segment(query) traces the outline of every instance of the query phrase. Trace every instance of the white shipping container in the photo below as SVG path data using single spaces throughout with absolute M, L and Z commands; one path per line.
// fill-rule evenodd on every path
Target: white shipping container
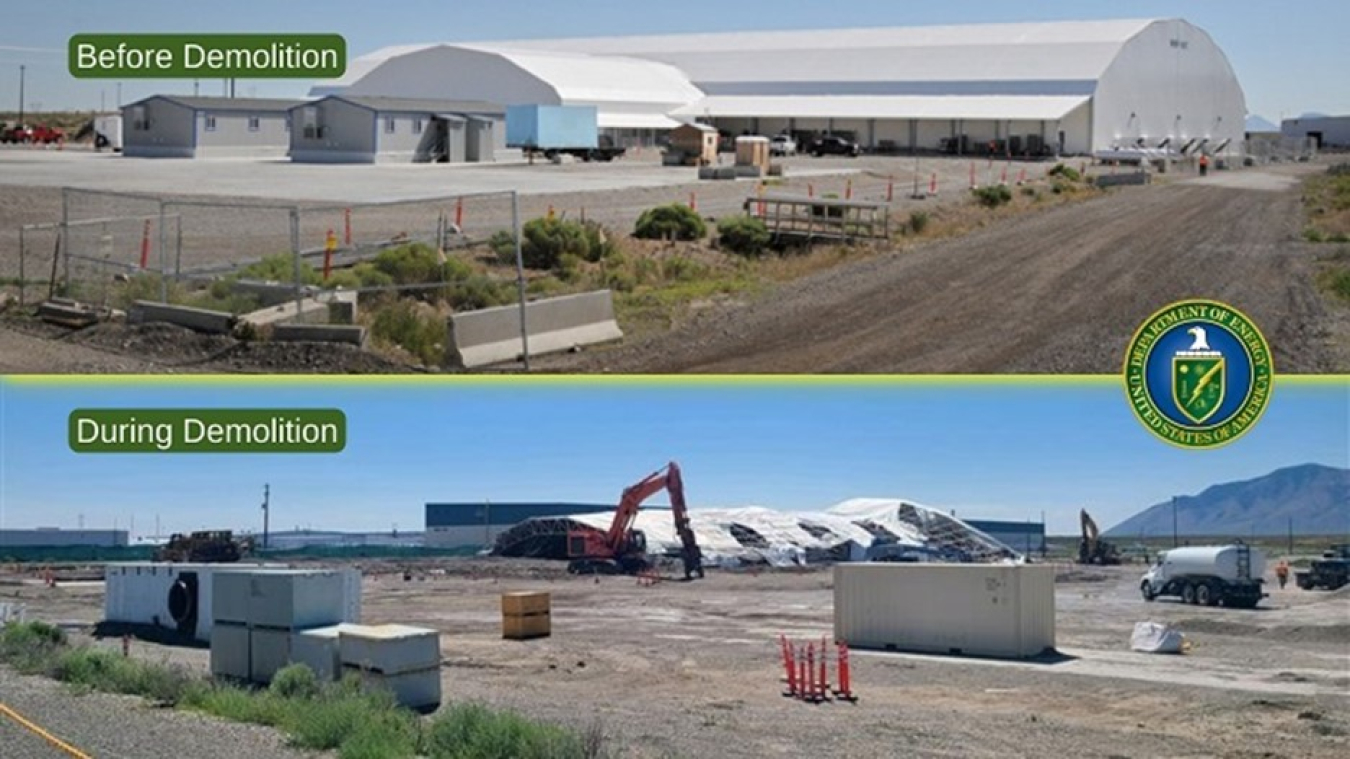
M 1054 569 L 1049 565 L 902 563 L 876 563 L 872 564 L 838 564 L 834 569 L 834 616 L 835 638 L 854 647 L 1015 658 L 1034 657 L 1055 648 Z
M 339 655 L 342 665 L 393 675 L 439 667 L 441 661 L 438 630 L 393 624 L 375 626 L 351 626 L 341 631 L 339 637 Z

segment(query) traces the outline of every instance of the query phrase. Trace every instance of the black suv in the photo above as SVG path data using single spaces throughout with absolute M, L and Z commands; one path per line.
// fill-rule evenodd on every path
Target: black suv
M 812 156 L 819 157 L 823 155 L 842 155 L 854 157 L 860 155 L 861 150 L 857 143 L 845 139 L 836 135 L 825 135 L 812 140 L 807 150 Z

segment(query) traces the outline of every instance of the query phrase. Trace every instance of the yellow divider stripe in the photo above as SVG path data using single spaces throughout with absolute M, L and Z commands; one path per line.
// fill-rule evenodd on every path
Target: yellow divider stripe
M 0 703 L 0 714 L 7 716 L 23 727 L 34 733 L 49 743 L 76 759 L 92 759 L 89 755 L 83 752 L 58 738 L 16 712 L 7 705 Z

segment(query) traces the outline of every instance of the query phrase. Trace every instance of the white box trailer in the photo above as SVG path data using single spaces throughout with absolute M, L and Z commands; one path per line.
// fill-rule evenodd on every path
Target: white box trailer
M 108 563 L 105 568 L 105 605 L 104 620 L 108 622 L 149 626 L 170 630 L 202 642 L 208 642 L 213 621 L 212 594 L 214 573 L 258 568 L 285 569 L 283 564 L 244 565 L 236 564 L 206 564 L 147 562 Z
M 290 570 L 285 564 L 275 563 L 250 564 L 204 564 L 149 562 L 109 563 L 105 568 L 105 622 L 156 627 L 205 643 L 211 641 L 211 631 L 217 617 L 213 602 L 217 575 L 238 573 L 281 572 Z M 341 575 L 341 617 L 334 622 L 359 622 L 361 581 L 360 572 L 354 569 L 328 570 Z M 238 616 L 237 604 L 225 603 L 227 617 Z M 230 618 L 224 621 L 240 623 L 247 622 Z
M 109 148 L 116 152 L 121 152 L 123 145 L 123 120 L 120 114 L 99 115 L 94 119 L 95 145 L 100 149 Z
M 853 647 L 919 652 L 1030 659 L 1055 649 L 1054 569 L 1049 565 L 991 564 L 892 563 L 840 564 L 834 567 L 834 638 Z

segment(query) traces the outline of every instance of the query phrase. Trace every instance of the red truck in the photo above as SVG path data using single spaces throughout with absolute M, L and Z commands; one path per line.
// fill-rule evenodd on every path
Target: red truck
M 42 126 L 30 127 L 22 125 L 6 126 L 0 133 L 0 143 L 31 144 L 54 144 L 63 142 L 65 138 L 64 132 L 57 128 Z

